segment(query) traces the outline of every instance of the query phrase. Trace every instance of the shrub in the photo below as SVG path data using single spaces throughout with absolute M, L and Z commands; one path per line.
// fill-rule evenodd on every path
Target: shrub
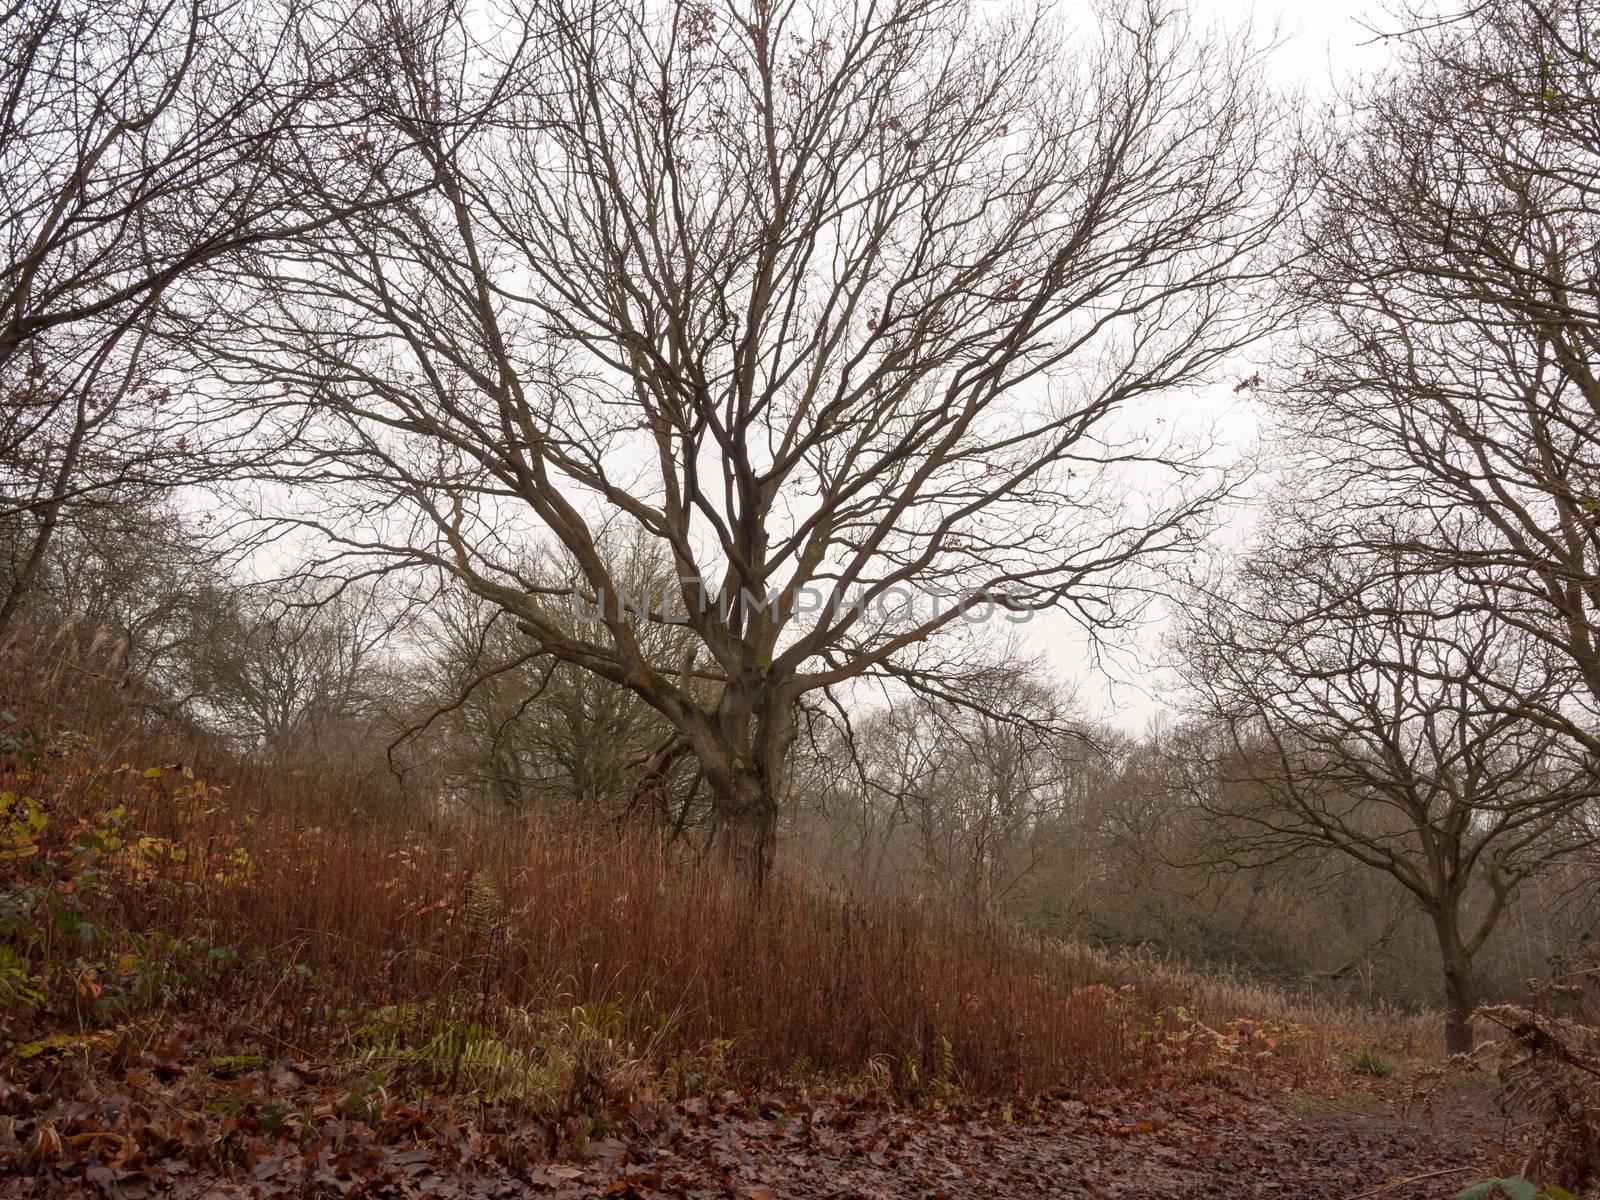
M 1504 1034 L 1482 1052 L 1497 1059 L 1502 1104 L 1526 1118 L 1519 1128 L 1528 1152 L 1522 1175 L 1538 1179 L 1554 1179 L 1579 1192 L 1600 1185 L 1600 1014 L 1595 1003 L 1596 986 L 1600 981 L 1600 956 L 1591 951 L 1579 959 L 1567 963 L 1552 981 L 1530 981 L 1528 998 L 1525 1004 L 1502 1004 L 1481 1009 L 1478 1014 Z
M 1394 1067 L 1371 1046 L 1352 1047 L 1346 1054 L 1346 1060 L 1350 1067 L 1358 1072 L 1378 1078 L 1388 1078 L 1394 1074 Z

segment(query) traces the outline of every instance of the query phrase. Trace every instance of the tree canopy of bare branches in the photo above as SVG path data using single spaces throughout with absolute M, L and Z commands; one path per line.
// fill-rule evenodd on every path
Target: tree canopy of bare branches
M 808 693 L 873 676 L 936 692 L 958 687 L 941 649 L 970 613 L 948 598 L 988 594 L 1014 615 L 1060 606 L 1099 632 L 1129 617 L 1142 601 L 1137 568 L 1185 548 L 1228 482 L 1207 470 L 1204 448 L 1141 418 L 1140 401 L 1197 384 L 1262 331 L 1263 309 L 1240 299 L 1267 283 L 1262 247 L 1282 212 L 1271 108 L 1248 44 L 1200 34 L 1171 9 L 1143 1 L 1069 36 L 1054 17 L 949 0 L 606 3 L 548 0 L 511 12 L 495 36 L 444 4 L 389 22 L 358 154 L 382 155 L 395 191 L 425 181 L 428 195 L 250 255 L 234 267 L 241 322 L 211 339 L 255 404 L 277 395 L 311 420 L 296 478 L 339 555 L 431 565 L 513 615 L 541 652 L 630 689 L 664 717 L 699 766 L 756 878 L 765 874 L 798 702 Z M 622 528 L 655 541 L 679 577 L 672 594 L 627 612 L 602 534 Z M 530 537 L 553 541 L 577 566 L 584 599 L 601 617 L 580 636 L 551 609 L 569 602 L 518 571 Z M 638 623 L 679 620 L 695 635 L 691 652 L 664 662 L 647 653 Z
M 220 299 L 191 285 L 196 268 L 248 245 L 314 226 L 387 196 L 374 178 L 330 169 L 340 153 L 323 128 L 360 65 L 346 51 L 341 17 L 292 0 L 280 5 L 221 0 L 17 0 L 0 11 L 0 540 L 12 560 L 0 599 L 0 635 L 37 577 L 51 538 L 73 506 L 127 499 L 129 489 L 155 492 L 227 471 L 241 450 L 260 450 L 253 421 L 228 428 L 192 389 L 192 345 L 173 329 L 176 313 L 191 321 Z M 322 184 L 316 212 L 301 206 L 307 170 Z
M 1357 89 L 1310 160 L 1320 193 L 1303 226 L 1298 288 L 1309 305 L 1282 399 L 1298 475 L 1320 466 L 1328 481 L 1326 525 L 1331 543 L 1367 541 L 1367 514 L 1397 507 L 1428 518 L 1409 523 L 1403 557 L 1427 570 L 1454 573 L 1475 586 L 1462 597 L 1570 655 L 1587 690 L 1600 697 L 1600 374 L 1600 103 L 1593 66 L 1600 10 L 1591 0 L 1516 0 L 1474 6 L 1450 20 L 1421 20 L 1399 39 L 1398 61 L 1387 75 Z M 1379 520 L 1375 545 L 1388 538 L 1389 524 Z
M 1328 559 L 1320 540 L 1285 522 L 1242 563 L 1231 586 L 1190 606 L 1180 636 L 1202 736 L 1194 759 L 1201 767 L 1191 794 L 1230 831 L 1233 860 L 1266 862 L 1311 848 L 1329 849 L 1396 879 L 1433 922 L 1443 965 L 1451 1051 L 1470 1050 L 1475 995 L 1472 965 L 1520 884 L 1591 840 L 1582 810 L 1600 791 L 1591 753 L 1541 714 L 1575 704 L 1574 722 L 1593 722 L 1594 712 L 1571 697 L 1571 662 L 1543 641 L 1457 599 L 1454 577 L 1396 573 L 1392 557 L 1376 554 Z M 1469 904 L 1469 887 L 1486 883 L 1490 899 L 1477 909 Z

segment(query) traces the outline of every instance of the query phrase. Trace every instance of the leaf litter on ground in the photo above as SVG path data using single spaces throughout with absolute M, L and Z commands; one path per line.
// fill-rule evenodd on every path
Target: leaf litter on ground
M 1470 1103 L 1438 1125 L 1403 1123 L 1380 1105 L 1339 1106 L 1302 1118 L 1236 1080 L 1139 1090 L 1108 1089 L 1025 1100 L 906 1105 L 873 1091 L 820 1094 L 798 1087 L 729 1091 L 674 1100 L 645 1090 L 594 1118 L 533 1116 L 512 1106 L 363 1090 L 335 1065 L 241 1054 L 208 1071 L 178 1032 L 119 1070 L 76 1071 L 69 1059 L 10 1065 L 0 1084 L 0 1196 L 185 1200 L 276 1197 L 399 1198 L 595 1197 L 760 1200 L 861 1197 L 867 1200 L 976 1200 L 980 1197 L 1137 1198 L 1144 1200 L 1389 1197 L 1404 1200 L 1453 1196 L 1485 1149 L 1486 1112 Z M 1348 1081 L 1381 1096 L 1384 1084 Z

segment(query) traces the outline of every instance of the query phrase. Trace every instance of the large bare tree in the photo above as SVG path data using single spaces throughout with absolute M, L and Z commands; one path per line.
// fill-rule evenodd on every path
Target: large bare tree
M 529 0 L 509 15 L 505 50 L 488 23 L 436 4 L 374 30 L 373 123 L 359 132 L 397 190 L 427 181 L 429 196 L 239 260 L 240 322 L 212 339 L 258 406 L 273 399 L 313 416 L 298 474 L 302 519 L 336 540 L 324 566 L 347 573 L 352 555 L 440 567 L 513 615 L 541 652 L 630 689 L 661 714 L 702 769 L 722 821 L 759 881 L 770 867 L 779 797 L 802 696 L 870 676 L 955 695 L 963 626 L 976 615 L 953 598 L 990 593 L 1013 615 L 1061 606 L 1097 632 L 1130 618 L 1144 598 L 1136 568 L 1184 549 L 1228 481 L 1141 401 L 1201 384 L 1262 331 L 1263 243 L 1282 213 L 1273 111 L 1249 44 L 1201 34 L 1160 3 L 1138 0 L 1070 33 L 1061 17 L 953 0 L 737 0 L 654 4 Z M 602 536 L 626 528 L 658 543 L 679 578 L 670 595 L 627 607 Z M 553 612 L 570 602 L 518 569 L 530 538 L 551 538 L 577 566 L 585 605 L 600 618 L 579 632 Z M 693 631 L 693 649 L 666 662 L 648 653 L 640 625 L 669 619 Z
M 1472 6 L 1451 19 L 1415 17 L 1389 73 L 1355 91 L 1310 159 L 1320 193 L 1301 230 L 1304 256 L 1295 277 L 1309 308 L 1292 366 L 1276 381 L 1303 476 L 1318 458 L 1330 491 L 1325 523 L 1331 541 L 1382 544 L 1391 527 L 1380 519 L 1373 540 L 1364 526 L 1372 509 L 1399 508 L 1428 518 L 1408 523 L 1404 562 L 1457 575 L 1475 584 L 1463 597 L 1569 654 L 1590 693 L 1600 698 L 1600 98 L 1593 64 L 1600 32 L 1600 7 L 1591 0 L 1507 0 Z
M 1397 573 L 1393 552 L 1328 558 L 1320 538 L 1290 520 L 1270 526 L 1264 540 L 1214 595 L 1197 594 L 1180 622 L 1184 667 L 1200 726 L 1191 751 L 1191 794 L 1226 830 L 1233 862 L 1267 864 L 1308 851 L 1332 851 L 1397 881 L 1429 917 L 1440 953 L 1447 1006 L 1446 1039 L 1452 1053 L 1472 1049 L 1473 963 L 1523 881 L 1565 861 L 1592 838 L 1585 815 L 1600 790 L 1591 751 L 1544 715 L 1565 706 L 1574 725 L 1594 724 L 1595 707 L 1574 693 L 1571 661 L 1544 642 L 1459 599 L 1464 583 L 1450 576 Z

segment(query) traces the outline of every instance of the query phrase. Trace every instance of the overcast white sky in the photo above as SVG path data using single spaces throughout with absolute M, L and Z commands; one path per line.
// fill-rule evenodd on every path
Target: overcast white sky
M 1314 94 L 1325 94 L 1333 82 L 1382 65 L 1389 53 L 1383 44 L 1373 42 L 1373 36 L 1362 24 L 1362 20 L 1381 29 L 1391 29 L 1395 23 L 1385 17 L 1391 6 L 1384 0 L 1239 0 L 1190 0 L 1191 11 L 1197 16 L 1229 23 L 1252 19 L 1262 30 L 1277 26 L 1284 40 L 1276 55 L 1277 74 L 1287 85 L 1303 84 Z
M 1272 57 L 1273 77 L 1286 89 L 1302 89 L 1310 100 L 1329 97 L 1339 85 L 1358 75 L 1383 68 L 1391 52 L 1368 28 L 1395 29 L 1390 0 L 1189 0 L 1197 24 L 1217 22 L 1229 27 L 1247 21 L 1263 32 L 1277 28 L 1280 42 Z M 1141 731 L 1168 710 L 1171 680 L 1159 668 L 1162 622 L 1154 621 L 1130 644 L 1128 653 L 1107 661 L 1101 669 L 1089 664 L 1087 641 L 1062 618 L 1048 617 L 1020 628 L 1019 643 L 1029 653 L 1043 649 L 1046 659 L 1077 685 L 1085 712 L 1131 732 Z M 1247 403 L 1236 399 L 1225 384 L 1193 400 L 1231 436 L 1248 442 L 1252 425 Z

